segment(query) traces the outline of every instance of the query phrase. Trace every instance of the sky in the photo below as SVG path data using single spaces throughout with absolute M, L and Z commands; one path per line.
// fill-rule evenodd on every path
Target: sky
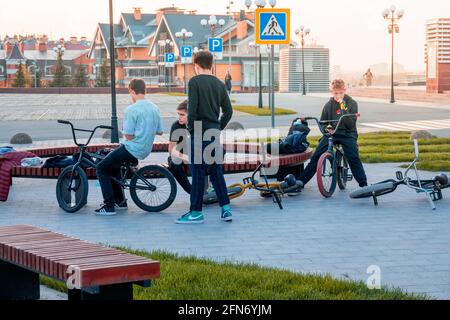
M 390 62 L 390 40 L 387 30 L 387 24 L 380 13 L 393 4 L 406 11 L 400 22 L 400 34 L 396 35 L 396 61 L 404 65 L 408 71 L 421 71 L 425 69 L 424 60 L 425 24 L 428 19 L 443 17 L 450 18 L 450 1 L 444 0 L 278 0 L 277 8 L 291 8 L 291 30 L 297 29 L 301 24 L 311 29 L 310 42 L 313 38 L 317 43 L 330 48 L 331 65 L 339 65 L 345 71 L 357 71 L 366 70 L 371 64 Z M 93 39 L 97 22 L 109 22 L 108 0 L 79 0 L 75 1 L 59 0 L 24 0 L 20 1 L 0 0 L 0 37 L 16 34 L 47 34 L 54 38 L 77 36 L 87 36 L 89 40 Z M 162 7 L 174 5 L 185 9 L 196 10 L 200 13 L 217 14 L 224 14 L 229 0 L 199 0 L 195 1 L 179 0 L 114 0 L 115 22 L 118 22 L 120 12 L 132 12 L 134 7 L 142 7 L 144 12 L 151 12 Z M 233 10 L 237 11 L 245 8 L 243 0 L 234 0 Z

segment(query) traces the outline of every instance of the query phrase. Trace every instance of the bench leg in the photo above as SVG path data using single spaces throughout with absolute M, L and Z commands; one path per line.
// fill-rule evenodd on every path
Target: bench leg
M 93 300 L 133 300 L 133 283 L 127 283 L 125 284 L 120 284 L 101 286 L 99 288 L 99 293 L 95 294 L 90 293 L 83 290 L 74 289 L 72 290 L 68 290 L 68 301 Z
M 40 293 L 39 274 L 6 262 L 0 261 L 0 300 L 40 300 Z

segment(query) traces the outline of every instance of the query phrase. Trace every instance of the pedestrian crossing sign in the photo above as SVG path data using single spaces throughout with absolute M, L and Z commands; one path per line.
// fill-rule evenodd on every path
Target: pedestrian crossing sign
M 256 10 L 256 43 L 262 45 L 267 44 L 271 45 L 288 44 L 290 43 L 290 9 L 268 9 L 260 8 Z

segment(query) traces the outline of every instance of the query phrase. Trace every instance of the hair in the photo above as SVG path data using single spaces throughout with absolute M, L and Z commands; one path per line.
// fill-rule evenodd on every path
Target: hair
M 188 100 L 186 100 L 182 102 L 177 106 L 176 110 L 179 111 L 187 112 L 188 108 Z
M 346 89 L 346 85 L 344 81 L 345 80 L 340 79 L 336 79 L 332 81 L 331 85 L 331 89 L 334 90 L 339 90 Z
M 128 87 L 129 89 L 134 91 L 137 94 L 146 94 L 146 85 L 144 80 L 142 79 L 135 78 L 131 80 Z
M 202 68 L 203 69 L 209 70 L 212 69 L 214 57 L 212 53 L 207 51 L 200 51 L 194 54 L 194 64 L 196 64 Z

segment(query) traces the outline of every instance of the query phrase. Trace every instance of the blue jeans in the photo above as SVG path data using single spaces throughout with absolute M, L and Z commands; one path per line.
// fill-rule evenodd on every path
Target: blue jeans
M 195 145 L 195 139 L 193 135 L 191 138 L 191 152 L 190 156 L 192 179 L 192 187 L 190 197 L 190 211 L 202 211 L 203 200 L 205 185 L 205 176 L 207 171 L 210 175 L 210 179 L 214 188 L 219 201 L 219 205 L 222 207 L 231 203 L 228 197 L 227 188 L 224 177 L 223 169 L 223 165 L 215 162 L 212 164 L 206 164 L 203 156 L 205 148 L 214 142 L 214 138 L 212 141 L 202 141 L 201 145 Z M 201 164 L 195 164 L 195 154 L 197 154 L 201 151 Z

